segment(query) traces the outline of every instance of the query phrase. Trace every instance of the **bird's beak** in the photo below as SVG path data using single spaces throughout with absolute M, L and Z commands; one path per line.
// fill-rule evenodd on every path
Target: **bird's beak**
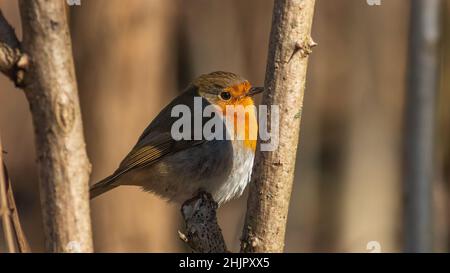
M 262 93 L 264 91 L 264 87 L 253 87 L 248 91 L 247 96 L 253 96 L 257 94 Z

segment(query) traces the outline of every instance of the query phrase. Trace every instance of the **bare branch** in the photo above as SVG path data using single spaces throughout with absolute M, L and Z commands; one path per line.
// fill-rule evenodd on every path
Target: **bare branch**
M 282 252 L 284 248 L 285 232 L 293 179 L 300 128 L 301 114 L 306 78 L 308 56 L 315 45 L 310 36 L 314 10 L 315 0 L 276 0 L 274 6 L 265 85 L 266 89 L 262 103 L 270 108 L 275 105 L 279 106 L 279 147 L 274 151 L 264 151 L 257 150 L 250 188 L 250 192 L 241 248 L 241 252 Z M 267 118 L 269 129 L 271 125 L 271 111 L 268 111 Z
M 24 75 L 29 63 L 27 56 L 22 53 L 20 43 L 17 38 L 14 30 L 9 24 L 4 17 L 0 9 L 0 71 L 10 78 L 16 85 L 16 86 L 21 87 L 23 84 Z
M 7 248 L 10 253 L 16 253 L 16 248 L 14 239 L 13 226 L 11 220 L 11 212 L 8 203 L 6 184 L 6 181 L 4 176 L 3 165 L 3 153 L 2 146 L 0 140 L 0 216 L 2 221 L 2 225 Z
M 224 253 L 228 251 L 220 228 L 218 224 L 216 214 L 217 204 L 209 193 L 204 192 L 200 192 L 197 196 L 185 202 L 182 206 L 181 210 L 186 226 L 186 234 L 179 232 L 180 238 L 189 245 L 194 252 L 203 253 Z
M 9 177 L 8 171 L 5 164 L 3 164 L 4 174 L 4 179 L 6 183 L 7 190 L 8 206 L 10 210 L 14 232 L 15 238 L 17 243 L 18 249 L 20 253 L 30 253 L 31 249 L 21 225 L 19 215 L 15 201 L 10 178 Z
M 22 21 L 23 33 L 23 49 L 30 57 L 30 66 L 24 80 L 25 92 L 32 113 L 38 161 L 39 180 L 47 251 L 56 252 L 89 252 L 93 251 L 89 208 L 88 183 L 91 168 L 87 156 L 83 132 L 80 108 L 72 55 L 71 43 L 65 10 L 65 1 L 53 0 L 21 0 L 19 3 Z

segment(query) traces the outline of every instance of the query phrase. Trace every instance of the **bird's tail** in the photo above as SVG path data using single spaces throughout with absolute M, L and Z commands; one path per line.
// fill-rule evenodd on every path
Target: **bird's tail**
M 119 186 L 118 184 L 114 183 L 117 177 L 118 176 L 112 175 L 94 184 L 90 189 L 90 199 L 92 199 L 110 190 Z

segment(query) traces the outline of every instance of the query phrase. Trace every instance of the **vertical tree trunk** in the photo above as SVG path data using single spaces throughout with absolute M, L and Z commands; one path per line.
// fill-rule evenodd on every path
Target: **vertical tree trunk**
M 22 48 L 30 57 L 31 63 L 25 79 L 25 92 L 32 113 L 38 161 L 40 189 L 47 251 L 58 252 L 92 252 L 91 228 L 89 211 L 88 184 L 90 165 L 86 153 L 78 95 L 73 62 L 71 45 L 65 10 L 65 1 L 54 0 L 50 1 L 38 0 L 34 1 L 20 0 L 20 6 L 24 39 Z
M 427 252 L 432 251 L 432 185 L 434 169 L 434 148 L 435 112 L 436 94 L 438 86 L 439 62 L 440 16 L 441 0 L 413 0 L 411 4 L 410 55 L 409 88 L 407 100 L 406 127 L 405 142 L 406 146 L 405 161 L 405 190 L 406 194 L 405 203 L 405 251 L 410 252 Z
M 266 90 L 261 104 L 269 106 L 269 112 L 267 118 L 269 129 L 271 125 L 271 115 L 270 108 L 275 105 L 279 106 L 279 146 L 273 151 L 259 151 L 261 145 L 258 145 L 250 192 L 241 248 L 242 252 L 282 252 L 284 248 L 285 232 L 295 164 L 297 147 L 299 138 L 301 115 L 306 77 L 308 58 L 311 48 L 315 45 L 310 36 L 314 10 L 315 0 L 276 0 L 274 6 L 265 84 Z

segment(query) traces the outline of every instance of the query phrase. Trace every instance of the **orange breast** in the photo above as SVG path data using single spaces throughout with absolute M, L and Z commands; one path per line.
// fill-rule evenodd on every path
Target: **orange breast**
M 244 146 L 253 150 L 254 152 L 256 149 L 256 142 L 258 127 L 255 109 L 253 99 L 249 97 L 245 97 L 240 99 L 232 99 L 229 103 L 221 102 L 219 106 L 222 110 L 223 114 L 228 118 L 231 116 L 234 125 L 233 132 L 235 139 L 244 140 Z M 227 116 L 227 106 L 234 110 Z

